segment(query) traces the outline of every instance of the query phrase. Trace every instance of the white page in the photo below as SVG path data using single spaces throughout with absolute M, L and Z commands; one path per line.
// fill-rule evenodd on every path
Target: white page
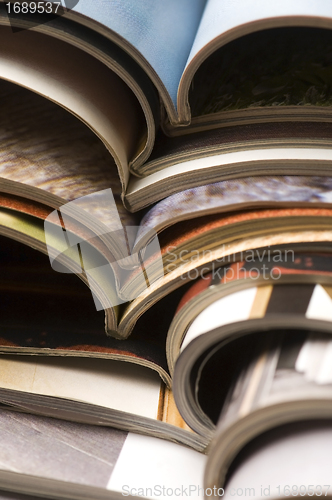
M 314 291 L 310 300 L 308 308 L 306 313 L 306 317 L 312 319 L 316 319 L 328 321 L 332 321 L 332 300 L 331 298 L 321 285 L 316 285 Z

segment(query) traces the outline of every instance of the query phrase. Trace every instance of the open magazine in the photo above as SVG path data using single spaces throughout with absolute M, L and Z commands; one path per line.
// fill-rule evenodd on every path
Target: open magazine
M 238 233 L 246 234 L 248 248 L 305 241 L 329 241 L 331 237 L 329 211 L 331 204 L 331 177 L 282 176 L 235 179 L 184 190 L 159 202 L 144 213 L 132 214 L 125 209 L 121 201 L 121 186 L 114 167 L 100 141 L 89 129 L 59 107 L 43 98 L 6 82 L 0 82 L 3 103 L 1 118 L 1 233 L 48 254 L 53 267 L 58 271 L 57 260 L 70 272 L 76 273 L 91 288 L 97 307 L 106 312 L 106 332 L 121 338 L 128 337 L 140 314 L 168 292 L 184 283 L 187 276 L 199 266 L 206 269 L 221 256 L 246 249 L 238 245 Z M 288 207 L 282 212 L 268 210 Z M 218 244 L 221 236 L 224 242 L 223 248 Z M 273 229 L 268 221 L 274 218 Z M 250 209 L 247 215 L 239 213 Z M 300 212 L 305 208 L 315 210 Z M 282 229 L 283 234 L 274 234 Z M 36 113 L 39 121 L 33 119 Z
M 242 491 L 252 498 L 256 500 L 268 497 L 272 499 L 288 497 L 290 494 L 302 496 L 307 498 L 316 495 L 331 498 L 330 476 L 328 455 L 331 444 L 331 423 L 327 420 L 314 420 L 285 424 L 264 433 L 245 446 L 241 451 L 232 465 L 224 489 L 219 490 L 226 499 L 234 497 L 237 491 L 242 496 Z
M 250 356 L 251 350 L 263 344 L 265 337 L 269 339 L 274 331 L 288 331 L 291 338 L 298 330 L 329 334 L 332 306 L 330 285 L 315 284 L 302 277 L 302 281 L 292 280 L 286 284 L 281 281 L 254 287 L 248 286 L 230 293 L 217 301 L 205 310 L 210 316 L 211 331 L 205 315 L 205 323 L 199 323 L 200 317 L 196 320 L 196 331 L 190 343 L 184 346 L 175 366 L 173 387 L 175 399 L 180 412 L 188 425 L 201 435 L 208 435 L 212 438 L 228 387 L 237 372 Z M 314 280 L 319 283 L 319 277 Z M 212 391 L 211 386 L 217 389 Z
M 214 442 L 211 446 L 205 476 L 205 486 L 223 485 L 227 468 L 234 453 L 247 442 L 259 434 L 289 422 L 297 422 L 321 419 L 324 429 L 324 419 L 331 418 L 331 375 L 330 364 L 331 340 L 329 334 L 320 334 L 316 331 L 308 332 L 301 330 L 290 332 L 286 330 L 266 338 L 266 345 L 261 344 L 260 354 L 254 354 L 247 366 L 239 375 L 221 413 Z M 273 493 L 276 494 L 276 484 L 272 483 Z M 280 484 L 285 484 L 281 473 Z M 299 475 L 295 465 L 294 474 Z M 324 493 L 329 494 L 326 487 Z
M 179 190 L 231 178 L 265 173 L 286 174 L 291 164 L 298 174 L 328 174 L 331 130 L 329 79 L 331 36 L 331 8 L 328 0 L 321 0 L 315 4 L 281 1 L 276 5 L 270 1 L 242 2 L 220 4 L 218 0 L 192 0 L 147 3 L 142 1 L 107 2 L 97 6 L 92 0 L 81 0 L 69 9 L 59 1 L 44 2 L 36 9 L 31 5 L 22 7 L 22 2 L 4 1 L 0 1 L 0 25 L 2 40 L 0 77 L 29 89 L 59 104 L 79 118 L 93 130 L 109 150 L 120 175 L 123 199 L 128 209 L 137 210 Z M 188 136 L 168 144 L 165 134 L 159 131 L 160 123 L 167 134 L 197 133 L 191 140 Z
M 88 500 L 92 499 L 119 500 L 127 497 L 131 498 L 164 499 L 191 488 L 191 497 L 197 500 L 203 498 L 203 474 L 207 456 L 171 442 L 116 429 L 79 424 L 2 410 L 0 414 L 0 433 L 5 452 L 3 453 L 0 468 L 0 497 L 4 500 L 31 500 L 37 498 Z M 19 448 L 21 453 L 17 454 Z
M 235 337 L 228 344 L 224 341 L 219 342 L 202 371 L 197 393 L 201 407 L 207 417 L 216 422 L 216 431 L 209 445 L 207 458 L 202 454 L 174 443 L 165 443 L 154 437 L 140 436 L 127 431 L 105 428 L 104 412 L 99 409 L 100 427 L 88 426 L 87 414 L 82 406 L 81 420 L 85 425 L 46 419 L 39 416 L 25 415 L 21 412 L 34 412 L 33 398 L 25 404 L 9 403 L 15 411 L 6 412 L 6 391 L 1 390 L 2 409 L 0 431 L 3 444 L 8 442 L 6 456 L 0 467 L 1 488 L 10 491 L 44 495 L 50 498 L 85 498 L 90 494 L 95 498 L 120 498 L 117 494 L 151 498 L 167 498 L 167 490 L 177 497 L 178 488 L 186 488 L 194 498 L 210 498 L 215 491 L 214 497 L 233 497 L 234 489 L 248 488 L 254 498 L 262 498 L 268 494 L 273 498 L 287 497 L 289 477 L 300 481 L 296 485 L 302 496 L 311 496 L 312 490 L 329 495 L 328 462 L 317 468 L 312 465 L 312 450 L 316 450 L 320 460 L 328 453 L 327 443 L 331 442 L 331 390 L 332 384 L 331 359 L 332 347 L 330 330 L 322 323 L 300 324 L 299 318 L 296 326 L 287 327 L 271 321 L 269 329 Z M 28 442 L 31 438 L 31 429 L 39 435 L 18 460 L 15 449 L 17 442 Z M 16 376 L 9 371 L 10 359 L 4 359 L 8 379 Z M 285 453 L 295 461 L 290 469 L 288 460 L 279 460 Z M 262 478 L 262 462 L 268 467 L 268 473 Z M 65 456 L 66 460 L 57 460 L 57 450 Z M 227 386 L 226 369 L 231 371 Z M 82 477 L 82 469 L 85 465 L 88 469 Z M 54 450 L 51 455 L 47 451 L 50 446 Z M 31 452 L 35 459 L 31 463 Z M 160 491 L 164 486 L 170 489 Z M 60 411 L 57 416 L 64 418 Z

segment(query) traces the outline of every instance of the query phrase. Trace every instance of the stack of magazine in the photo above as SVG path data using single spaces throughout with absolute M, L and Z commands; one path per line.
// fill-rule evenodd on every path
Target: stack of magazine
M 332 8 L 331 0 L 232 0 L 42 0 L 0 0 L 0 442 L 0 499 L 26 500 L 34 498 L 72 499 L 171 498 L 282 498 L 290 496 L 331 496 L 329 457 L 332 440 Z

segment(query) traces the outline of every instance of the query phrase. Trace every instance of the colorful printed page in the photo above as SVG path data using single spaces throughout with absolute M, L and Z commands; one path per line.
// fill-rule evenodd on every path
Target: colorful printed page
M 260 500 L 267 497 L 272 500 L 283 496 L 294 495 L 298 492 L 299 496 L 305 495 L 330 496 L 331 491 L 329 462 L 332 443 L 332 427 L 330 421 L 299 422 L 284 425 L 267 432 L 250 442 L 238 456 L 232 467 L 233 471 L 225 485 L 224 500 L 231 500 L 234 496 L 234 492 L 249 491 L 251 500 Z

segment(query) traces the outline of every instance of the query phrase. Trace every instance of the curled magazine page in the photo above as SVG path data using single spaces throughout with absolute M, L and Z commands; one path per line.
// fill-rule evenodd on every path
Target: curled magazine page
M 154 205 L 142 218 L 134 247 L 138 247 L 148 238 L 151 231 L 161 231 L 170 225 L 180 221 L 202 216 L 212 213 L 233 210 L 237 210 L 245 208 L 278 204 L 311 204 L 322 203 L 327 204 L 332 203 L 332 179 L 328 177 L 274 176 L 261 177 L 257 176 L 225 181 L 197 187 L 180 192 L 168 197 Z
M 251 0 L 248 4 L 247 0 L 239 0 L 235 2 L 221 3 L 217 0 L 209 0 L 203 15 L 179 88 L 179 97 L 183 100 L 178 104 L 180 113 L 184 102 L 183 95 L 187 96 L 192 79 L 196 71 L 205 58 L 211 54 L 215 49 L 240 36 L 256 31 L 274 27 L 287 26 L 302 26 L 331 27 L 332 9 L 328 0 L 320 0 L 314 3 L 307 1 L 302 2 L 282 0 L 278 2 L 259 0 Z
M 331 466 L 332 419 L 332 0 L 0 0 L 0 444 L 0 500 L 121 500 L 125 498 L 153 500 L 270 499 L 332 497 L 332 485 L 328 484 Z
M 248 442 L 263 433 L 284 424 L 316 419 L 329 420 L 332 414 L 331 397 L 332 392 L 331 362 L 331 335 L 303 329 L 284 331 L 270 330 L 268 336 L 262 338 L 260 343 L 256 342 L 256 352 L 243 370 L 237 376 L 222 410 L 211 449 L 206 474 L 206 480 L 210 486 L 218 484 L 224 486 L 225 474 L 231 460 Z

